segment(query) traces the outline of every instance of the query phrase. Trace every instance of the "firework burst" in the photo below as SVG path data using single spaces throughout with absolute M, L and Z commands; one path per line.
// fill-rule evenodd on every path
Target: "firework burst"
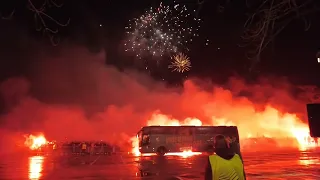
M 191 68 L 191 63 L 189 57 L 188 57 L 182 53 L 180 53 L 172 57 L 173 61 L 171 63 L 168 67 L 170 69 L 172 69 L 172 71 L 176 71 L 182 73 L 190 70 Z
M 198 36 L 198 31 L 200 27 L 200 22 L 201 20 L 190 14 L 186 6 L 174 5 L 176 6 L 167 6 L 160 4 L 159 8 L 151 8 L 139 17 L 129 21 L 129 24 L 126 28 L 128 36 L 125 45 L 126 51 L 130 51 L 135 53 L 137 57 L 141 58 L 144 56 L 153 56 L 160 57 L 166 54 L 169 55 L 185 50 L 188 43 L 191 42 L 193 37 Z

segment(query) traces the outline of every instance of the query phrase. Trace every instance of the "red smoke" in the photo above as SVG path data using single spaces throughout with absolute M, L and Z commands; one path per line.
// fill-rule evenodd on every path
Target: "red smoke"
M 121 72 L 110 66 L 106 66 L 104 61 L 105 57 L 104 53 L 92 54 L 81 48 L 64 50 L 54 57 L 47 54 L 39 54 L 32 66 L 28 77 L 13 77 L 1 83 L 0 90 L 5 102 L 6 112 L 1 118 L 3 131 L 31 133 L 36 132 L 43 132 L 48 139 L 62 140 L 66 137 L 71 140 L 104 140 L 121 144 L 134 135 L 142 126 L 147 125 L 147 121 L 161 116 L 169 119 L 173 118 L 183 121 L 187 118 L 195 118 L 201 120 L 203 124 L 235 124 L 239 126 L 241 136 L 253 135 L 279 137 L 291 136 L 289 128 L 300 127 L 306 123 L 305 110 L 306 99 L 297 97 L 305 97 L 304 94 L 292 92 L 296 88 L 283 79 L 274 77 L 261 79 L 259 83 L 249 84 L 239 77 L 232 77 L 227 84 L 221 86 L 208 81 L 203 81 L 195 78 L 185 81 L 183 88 L 169 88 L 162 82 L 156 82 L 146 75 L 132 70 Z

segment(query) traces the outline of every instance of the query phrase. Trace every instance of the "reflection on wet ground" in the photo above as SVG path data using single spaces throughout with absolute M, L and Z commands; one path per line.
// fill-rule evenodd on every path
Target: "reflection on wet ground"
M 31 156 L 33 157 L 29 157 L 29 179 L 39 179 L 42 175 L 42 169 L 43 161 L 44 157 L 40 156 Z
M 206 156 L 180 157 L 171 156 L 169 157 L 133 157 L 128 155 L 96 156 L 34 156 L 30 157 L 22 155 L 16 155 L 1 157 L 0 166 L 0 174 L 2 180 L 29 179 L 47 179 L 51 180 L 70 179 L 81 179 L 85 180 L 92 179 L 158 179 L 164 180 L 179 179 L 203 179 L 204 171 L 204 167 L 207 162 Z M 274 180 L 291 179 L 296 179 L 309 180 L 320 179 L 320 151 L 310 151 L 306 152 L 251 153 L 244 153 L 245 166 L 248 179 L 270 179 Z

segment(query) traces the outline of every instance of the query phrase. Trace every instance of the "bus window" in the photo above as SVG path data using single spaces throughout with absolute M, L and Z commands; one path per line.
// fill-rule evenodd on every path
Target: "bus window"
M 152 134 L 163 134 L 164 133 L 164 129 L 161 127 L 155 127 L 151 129 L 150 129 L 149 133 Z
M 204 127 L 196 127 L 195 130 L 195 134 L 199 134 L 203 135 L 210 134 L 210 132 L 214 131 L 213 132 L 215 131 L 211 130 L 212 128 L 211 129 Z
M 176 127 L 164 127 L 158 126 L 160 127 L 153 127 L 151 128 L 153 129 L 149 128 L 146 130 L 144 130 L 144 134 L 154 134 L 152 135 L 157 134 L 176 134 Z
M 169 127 L 171 128 L 167 128 L 165 131 L 165 134 L 171 135 L 175 135 L 176 133 L 176 129 L 178 128 L 174 127 Z
M 150 142 L 150 136 L 148 135 L 143 135 L 142 138 L 142 145 L 148 145 Z
M 190 132 L 191 128 L 189 127 L 180 127 L 178 133 L 180 136 L 186 136 L 190 135 L 191 131 Z
M 190 134 L 191 136 L 195 135 L 195 128 L 190 128 Z

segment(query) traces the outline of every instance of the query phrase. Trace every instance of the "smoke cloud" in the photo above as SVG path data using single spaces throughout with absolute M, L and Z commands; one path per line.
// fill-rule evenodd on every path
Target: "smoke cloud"
M 66 138 L 70 140 L 103 140 L 120 144 L 128 141 L 142 126 L 150 124 L 164 123 L 173 119 L 180 121 L 191 119 L 197 119 L 208 125 L 234 124 L 239 126 L 241 137 L 250 134 L 271 134 L 285 137 L 290 132 L 284 129 L 306 123 L 305 110 L 305 94 L 295 91 L 296 87 L 292 85 L 284 78 L 272 77 L 262 78 L 256 83 L 246 83 L 241 77 L 231 77 L 227 84 L 220 85 L 200 80 L 196 77 L 186 80 L 181 88 L 169 87 L 162 82 L 158 82 L 146 75 L 133 70 L 119 71 L 115 68 L 105 64 L 105 55 L 103 51 L 96 54 L 90 53 L 84 48 L 65 48 L 54 55 L 46 53 L 37 53 L 28 77 L 13 77 L 2 82 L 0 86 L 0 92 L 5 104 L 5 113 L 0 116 L 2 134 L 8 134 L 8 132 L 21 132 L 28 133 L 43 132 L 48 139 L 62 140 Z

